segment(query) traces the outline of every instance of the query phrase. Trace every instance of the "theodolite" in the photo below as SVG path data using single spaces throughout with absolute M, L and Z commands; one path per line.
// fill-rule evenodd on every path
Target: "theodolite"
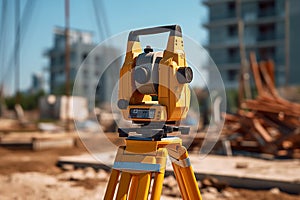
M 170 25 L 131 31 L 128 37 L 127 50 L 124 63 L 120 71 L 119 92 L 117 105 L 121 112 L 124 119 L 132 121 L 135 127 L 127 128 L 119 127 L 118 131 L 120 137 L 125 137 L 126 146 L 120 146 L 115 159 L 111 176 L 107 188 L 104 199 L 108 200 L 117 199 L 126 199 L 147 200 L 149 195 L 151 200 L 158 200 L 160 198 L 166 165 L 167 157 L 169 155 L 179 187 L 183 199 L 189 200 L 193 199 L 197 200 L 201 198 L 200 192 L 195 177 L 188 155 L 187 150 L 182 145 L 182 140 L 178 137 L 167 135 L 174 132 L 185 134 L 189 134 L 189 127 L 179 125 L 181 121 L 186 118 L 190 104 L 190 90 L 188 84 L 193 80 L 193 74 L 192 69 L 188 67 L 185 54 L 181 29 L 179 25 Z M 169 32 L 167 46 L 165 50 L 155 52 L 149 45 L 142 49 L 139 36 L 156 34 Z

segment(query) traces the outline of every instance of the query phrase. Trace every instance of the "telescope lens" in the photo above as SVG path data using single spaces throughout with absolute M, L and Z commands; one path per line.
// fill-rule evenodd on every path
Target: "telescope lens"
M 193 77 L 193 72 L 191 68 L 189 67 L 180 67 L 178 70 L 176 76 L 177 74 L 177 78 L 178 82 L 182 84 L 189 83 L 192 81 Z
M 150 74 L 148 70 L 146 70 L 148 69 L 144 67 L 141 67 L 137 68 L 134 72 L 134 77 L 135 81 L 136 81 L 140 84 L 144 84 L 148 82 L 150 78 Z

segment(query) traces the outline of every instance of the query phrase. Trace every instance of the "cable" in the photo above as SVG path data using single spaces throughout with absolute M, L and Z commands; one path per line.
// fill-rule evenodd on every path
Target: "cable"
M 24 37 L 26 33 L 28 26 L 29 23 L 32 16 L 34 7 L 36 3 L 36 0 L 27 0 L 23 13 L 18 26 L 21 31 L 20 30 L 20 35 L 19 48 L 21 48 L 24 40 Z M 8 62 L 4 71 L 3 72 L 1 79 L 1 82 L 4 83 L 6 79 L 10 78 L 12 71 L 14 70 L 9 67 L 12 66 L 13 66 L 14 60 L 14 51 L 11 51 Z M 15 45 L 16 43 L 18 41 L 15 41 Z M 22 23 L 22 27 L 20 27 L 21 25 Z
M 108 38 L 111 34 L 105 8 L 102 0 L 97 0 L 99 1 L 93 0 L 95 16 L 96 18 L 98 28 L 103 40 Z M 113 42 L 112 40 L 110 46 L 108 46 L 106 47 L 106 51 L 101 55 L 105 60 L 106 54 L 111 54 L 109 55 L 115 58 L 119 57 L 118 56 L 117 54 L 117 50 L 114 46 Z M 106 69 L 104 73 L 106 73 L 105 77 L 106 76 L 110 76 L 112 79 L 113 80 L 118 80 L 119 76 L 119 73 L 115 71 L 117 73 L 115 73 L 109 69 Z M 109 64 L 111 65 L 115 62 L 117 62 L 117 58 L 116 60 Z M 106 84 L 108 83 L 103 83 Z M 104 86 L 99 86 L 102 87 Z
M 15 41 L 14 52 L 14 56 L 15 78 L 15 91 L 17 95 L 16 96 L 16 104 L 20 104 L 20 99 L 18 93 L 20 89 L 20 29 L 21 31 L 20 22 L 20 0 L 15 0 Z
M 105 8 L 102 0 L 98 1 L 100 5 L 99 8 L 100 8 L 102 12 L 99 13 L 102 14 L 104 29 L 105 31 L 106 29 L 106 37 L 109 37 L 111 34 L 110 28 L 109 27 L 106 13 L 106 9 Z
M 98 1 L 94 0 L 92 0 L 93 4 L 94 12 L 95 17 L 98 30 L 100 37 L 101 40 L 104 40 L 105 38 L 105 33 L 103 32 L 101 18 L 99 14 L 99 8 L 98 10 L 99 6 L 97 4 Z
M 4 47 L 3 43 L 5 42 L 7 29 L 6 28 L 6 18 L 7 4 L 7 0 L 3 0 L 2 5 L 1 24 L 0 41 L 1 46 L 0 47 L 0 61 L 1 59 L 0 68 L 0 74 L 2 74 L 4 70 L 4 62 L 5 58 Z

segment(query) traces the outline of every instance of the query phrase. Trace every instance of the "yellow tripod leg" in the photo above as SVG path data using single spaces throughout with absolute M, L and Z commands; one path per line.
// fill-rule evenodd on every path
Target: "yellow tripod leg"
M 139 175 L 139 182 L 137 192 L 137 196 L 136 200 L 147 200 L 148 198 L 149 189 L 150 185 L 151 174 L 150 172 L 148 173 L 144 173 Z
M 202 200 L 202 199 L 195 176 L 193 170 L 191 166 L 187 167 L 181 168 L 182 175 L 184 183 L 185 183 L 187 193 L 190 198 L 191 199 L 198 200 Z
M 186 187 L 186 190 L 190 199 L 201 200 L 203 200 L 202 199 L 194 173 L 194 172 L 190 163 L 187 151 L 183 146 L 182 148 L 186 151 L 180 156 L 179 161 L 183 161 L 181 162 L 185 163 L 184 166 L 180 167 L 180 169 L 183 179 L 183 181 Z
M 194 173 L 190 162 L 186 148 L 184 147 L 180 144 L 174 144 L 176 145 L 171 145 L 167 146 L 170 157 L 171 158 L 174 170 L 178 170 L 179 174 L 175 172 L 176 175 L 181 174 L 178 176 L 179 180 L 179 185 L 181 189 L 180 189 L 182 193 L 182 196 L 188 199 L 198 200 L 202 200 L 202 199 Z M 183 180 L 180 180 L 180 176 L 181 178 Z
M 189 200 L 188 196 L 184 183 L 181 171 L 180 172 L 180 167 L 177 165 L 173 163 L 172 164 L 173 168 L 177 182 L 181 193 L 182 197 L 183 200 Z
M 134 200 L 136 199 L 138 186 L 139 180 L 139 176 L 137 175 L 133 175 L 131 180 L 130 189 L 128 197 L 128 200 Z
M 131 179 L 131 174 L 126 172 L 122 172 L 121 177 L 119 184 L 118 192 L 117 193 L 117 198 L 115 199 L 120 200 L 126 200 L 127 198 L 128 191 Z
M 115 189 L 118 181 L 119 175 L 119 171 L 114 169 L 113 169 L 111 173 L 111 174 L 107 187 L 106 192 L 104 198 L 104 200 L 113 200 L 114 195 L 115 193 Z
M 164 177 L 164 172 L 157 172 L 159 173 L 155 173 L 154 181 L 151 194 L 151 200 L 160 200 L 160 198 L 162 190 L 163 183 Z

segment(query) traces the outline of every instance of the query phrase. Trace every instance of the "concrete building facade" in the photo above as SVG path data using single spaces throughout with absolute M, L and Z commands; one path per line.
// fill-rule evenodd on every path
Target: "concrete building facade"
M 205 0 L 201 2 L 208 8 L 209 12 L 208 22 L 203 25 L 207 28 L 209 35 L 209 41 L 206 47 L 220 71 L 226 88 L 237 88 L 238 84 L 240 67 L 239 32 L 238 25 L 238 6 L 240 9 L 240 18 L 243 24 L 243 40 L 247 57 L 249 57 L 249 52 L 252 51 L 256 52 L 257 58 L 259 60 L 273 59 L 275 63 L 275 79 L 277 85 L 290 84 L 296 84 L 300 85 L 300 56 L 297 55 L 300 50 L 300 0 Z
M 93 41 L 93 36 L 92 32 L 74 29 L 70 29 L 70 47 L 71 51 L 70 56 L 70 77 L 71 85 L 73 85 L 76 77 L 76 95 L 86 97 L 88 100 L 89 110 L 94 109 L 90 106 L 94 104 L 98 105 L 110 101 L 113 88 L 118 79 L 119 71 L 114 69 L 114 70 L 107 70 L 100 80 L 99 79 L 100 74 L 102 74 L 104 70 L 103 61 L 105 59 L 103 53 L 97 50 L 90 54 L 90 52 L 97 46 Z M 49 59 L 50 83 L 50 94 L 60 95 L 65 94 L 65 28 L 56 27 L 54 30 L 54 44 L 51 49 L 47 50 L 46 55 Z M 108 51 L 115 51 L 113 48 Z M 121 65 L 118 63 L 113 63 L 116 65 Z M 81 65 L 80 74 L 78 72 Z M 121 66 L 115 66 L 113 67 L 120 67 Z
M 30 93 L 36 93 L 42 91 L 44 91 L 45 90 L 44 85 L 45 83 L 44 78 L 42 73 L 33 73 L 31 79 L 32 77 L 31 82 L 31 86 L 28 91 Z

